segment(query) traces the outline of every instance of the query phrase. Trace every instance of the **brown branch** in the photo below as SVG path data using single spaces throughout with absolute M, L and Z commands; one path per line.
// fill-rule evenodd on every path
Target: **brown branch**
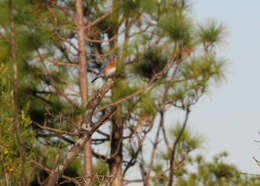
M 75 67 L 78 68 L 78 64 L 76 63 L 68 63 L 62 62 L 58 60 L 53 59 L 49 59 L 49 58 L 45 56 L 41 56 L 42 58 L 43 59 L 56 65 L 69 66 Z
M 62 134 L 66 134 L 72 136 L 77 136 L 78 134 L 79 133 L 65 131 L 65 130 L 58 129 L 50 127 L 44 126 L 39 123 L 35 121 L 32 121 L 32 123 L 36 125 L 38 127 L 42 129 L 43 129 L 54 132 Z
M 78 51 L 77 47 L 69 40 L 68 39 L 63 37 L 59 32 L 59 29 L 57 29 L 58 22 L 57 20 L 57 16 L 55 12 L 56 11 L 53 11 L 49 6 L 48 9 L 52 17 L 52 20 L 54 28 L 53 30 L 54 30 L 56 35 L 61 41 L 66 42 L 76 51 Z M 70 51 L 66 45 L 62 43 L 62 44 L 66 51 L 74 56 L 76 56 L 76 54 L 75 54 L 71 51 Z
M 8 44 L 12 43 L 11 42 L 10 40 L 5 37 L 1 32 L 0 34 L 0 39 Z
M 244 175 L 257 177 L 259 179 L 260 178 L 260 174 L 255 174 L 243 172 L 241 172 L 239 173 Z
M 43 134 L 37 134 L 37 137 L 41 137 L 45 138 L 50 137 L 56 137 L 71 145 L 75 144 L 75 142 L 71 139 L 67 138 L 65 135 L 58 133 L 47 133 L 49 134 L 45 133 L 41 133 Z M 46 142 L 46 144 L 50 144 L 52 143 Z
M 259 167 L 260 167 L 260 161 L 258 160 L 254 157 L 252 157 L 255 162 L 256 162 Z
M 130 161 L 128 162 L 123 172 L 123 177 L 124 177 L 129 168 L 130 168 L 136 164 L 137 158 L 139 153 L 142 152 L 143 144 L 144 141 L 147 135 L 147 132 L 140 140 L 138 136 L 138 147 L 135 153 L 136 155 L 131 157 Z
M 94 112 L 97 113 L 107 108 L 112 106 L 117 105 L 130 99 L 133 97 L 134 97 L 140 94 L 145 92 L 145 91 L 151 87 L 152 87 L 153 83 L 154 82 L 160 78 L 167 73 L 170 68 L 174 65 L 175 61 L 176 60 L 170 60 L 170 62 L 165 66 L 163 70 L 156 74 L 154 76 L 147 85 L 143 88 L 142 88 L 131 94 L 110 104 L 104 106 L 100 108 L 96 111 Z
M 145 163 L 143 153 L 143 147 L 141 150 L 141 156 L 140 160 L 141 158 L 139 165 L 139 167 L 140 169 L 143 182 L 143 186 L 149 186 L 149 183 L 147 183 L 147 178 L 146 180 L 147 172 L 145 169 Z
M 62 175 L 62 179 L 63 178 L 79 186 L 81 186 L 81 183 L 76 179 L 68 176 Z M 41 169 L 47 172 L 47 173 L 51 173 L 51 170 L 40 163 L 34 160 L 31 161 Z M 42 184 L 46 183 L 47 180 L 44 180 Z
M 103 144 L 105 142 L 110 140 L 107 138 L 101 138 L 103 139 L 97 138 L 99 139 L 94 139 L 90 140 L 92 141 L 92 144 L 97 145 Z
M 124 185 L 126 185 L 132 183 L 144 183 L 145 180 L 143 179 L 137 179 L 133 180 L 124 180 Z M 160 175 L 157 175 L 150 177 L 154 179 L 155 178 L 160 179 L 160 178 L 164 179 L 164 177 Z
M 60 35 L 56 30 L 55 32 L 56 36 L 62 41 L 65 43 L 62 43 L 64 48 L 65 48 L 67 52 L 74 56 L 77 56 L 77 54 L 74 54 L 66 45 L 67 42 L 74 50 L 78 52 L 78 48 L 69 40 Z
M 182 61 L 178 61 L 177 64 L 176 69 L 175 67 L 173 74 L 172 72 L 171 81 L 166 85 L 165 90 L 163 97 L 162 106 L 162 110 L 160 111 L 161 119 L 160 117 L 160 122 L 162 122 L 161 124 L 161 128 L 163 135 L 164 141 L 168 149 L 168 151 L 171 149 L 169 143 L 165 129 L 164 122 L 164 115 L 167 109 L 167 99 L 169 90 L 171 86 L 171 84 L 169 83 L 173 82 L 176 76 L 177 72 L 179 66 Z M 173 100 L 174 102 L 177 100 Z M 181 60 L 180 58 L 179 60 Z
M 52 86 L 56 89 L 57 93 L 58 94 L 64 97 L 68 102 L 74 106 L 74 107 L 79 108 L 79 106 L 75 103 L 64 93 L 59 89 L 54 80 L 51 76 L 49 72 L 48 73 L 48 69 L 45 64 L 44 61 L 43 57 L 37 49 L 38 58 L 39 56 L 40 60 L 40 61 L 47 73 L 47 74 L 50 79 Z
M 25 167 L 26 159 L 24 143 L 20 130 L 20 125 L 18 117 L 18 91 L 18 69 L 16 49 L 16 43 L 15 39 L 16 37 L 14 25 L 13 12 L 13 5 L 12 0 L 9 0 L 8 3 L 9 16 L 10 28 L 10 32 L 11 38 L 10 42 L 11 50 L 11 54 L 13 62 L 13 79 L 14 77 L 13 84 L 13 89 L 14 93 L 13 98 L 14 99 L 13 108 L 14 127 L 16 132 L 17 142 L 18 140 L 20 154 L 21 162 L 21 182 L 22 186 L 26 186 L 27 184 L 27 180 L 25 172 Z
M 169 140 L 168 140 L 166 132 L 164 123 L 165 111 L 161 112 L 160 113 L 161 117 L 160 120 L 162 123 L 162 127 L 161 128 L 163 136 L 163 138 L 168 150 L 170 150 Z
M 76 26 L 77 25 L 77 21 L 76 20 L 73 16 L 73 14 L 72 16 L 68 9 L 65 8 L 59 5 L 54 1 L 52 0 L 47 1 L 52 5 L 63 11 L 69 18 L 70 16 L 70 18 L 73 22 Z
M 117 39 L 119 34 L 115 34 L 114 36 L 107 40 L 92 39 L 85 37 L 85 39 L 87 42 L 98 43 L 110 42 L 116 39 Z
M 164 114 L 166 105 L 167 97 L 170 86 L 170 84 L 168 84 L 165 88 L 165 92 L 164 92 L 162 104 L 162 108 L 160 112 L 161 116 L 158 128 L 156 134 L 154 142 L 153 147 L 152 153 L 149 165 L 146 178 L 145 179 L 145 184 L 148 184 L 151 176 L 152 167 L 154 162 L 155 155 L 159 141 L 160 130 L 161 130 L 162 128 L 163 134 L 165 131 L 163 130 L 164 128 Z M 179 64 L 177 60 L 177 64 L 171 77 L 171 79 L 172 81 L 175 77 L 177 73 L 178 68 L 180 63 Z M 164 134 L 164 139 L 167 146 L 169 149 L 168 139 L 167 141 L 166 134 Z
M 150 161 L 148 169 L 146 178 L 144 179 L 144 183 L 147 184 L 149 183 L 149 178 L 150 180 L 152 168 L 155 157 L 155 152 L 156 154 L 157 147 L 159 143 L 159 138 L 160 130 L 162 126 L 162 122 L 160 122 L 158 127 L 157 130 L 155 138 L 153 145 L 153 148 Z
M 112 159 L 116 157 L 120 151 L 121 150 L 121 146 L 123 139 L 123 135 L 119 140 L 115 150 L 113 153 L 113 155 L 112 153 L 110 159 Z
M 95 20 L 87 24 L 84 29 L 86 30 L 98 23 L 113 13 L 116 9 L 117 8 L 112 8 L 111 10 L 106 13 Z
M 108 157 L 102 154 L 100 154 L 96 152 L 93 150 L 92 153 L 93 154 L 95 158 L 100 159 L 106 162 L 108 162 L 106 161 L 110 158 L 106 158 Z
M 175 141 L 173 145 L 171 153 L 170 166 L 169 179 L 168 186 L 172 186 L 173 182 L 173 178 L 175 170 L 174 164 L 176 151 L 177 146 L 183 134 L 186 127 L 190 112 L 190 108 L 188 108 L 190 107 L 186 108 L 186 112 L 184 122 L 180 132 Z
M 56 167 L 53 172 L 49 175 L 47 186 L 54 186 L 66 169 L 77 156 L 80 152 L 82 148 L 85 144 L 91 137 L 94 132 L 112 115 L 115 111 L 115 109 L 111 109 L 111 111 L 104 115 L 104 117 L 89 130 L 84 133 L 82 137 L 75 142 L 75 144 L 70 150 L 67 154 L 62 162 L 58 165 Z M 103 86 L 92 100 L 90 100 L 86 108 L 87 108 L 85 114 L 84 118 L 83 123 L 92 123 L 92 118 L 94 111 L 97 106 L 101 101 L 104 96 L 111 88 L 114 84 L 114 82 L 110 78 L 104 86 Z M 83 128 L 82 131 L 86 131 Z
M 118 36 L 130 29 L 130 28 L 134 23 L 136 21 L 140 19 L 140 16 L 139 16 L 134 20 L 130 22 L 132 23 L 130 23 L 121 31 L 117 34 L 114 35 L 107 40 L 92 39 L 85 37 L 85 40 L 89 42 L 97 43 L 110 42 L 118 38 Z

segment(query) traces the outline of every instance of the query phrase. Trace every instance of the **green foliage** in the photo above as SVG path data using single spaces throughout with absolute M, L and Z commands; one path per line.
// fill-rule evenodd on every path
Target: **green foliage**
M 189 167 L 191 162 L 192 162 L 190 153 L 201 148 L 202 145 L 204 141 L 203 137 L 200 135 L 194 134 L 194 132 L 188 128 L 186 128 L 183 133 L 177 146 L 176 147 L 175 151 L 176 149 L 174 164 L 175 172 L 174 176 L 178 178 L 182 178 L 184 176 L 188 173 L 188 169 L 186 169 L 186 166 Z M 153 167 L 154 175 L 155 173 L 157 179 L 153 179 L 153 185 L 166 185 L 169 179 L 168 174 L 165 170 L 169 168 L 169 161 L 171 158 L 171 151 L 166 150 L 162 149 L 160 153 L 157 154 L 157 164 Z M 182 128 L 181 124 L 177 124 L 177 125 L 171 128 L 168 133 L 168 136 L 170 140 L 170 148 L 172 148 L 175 141 L 179 135 Z M 183 185 L 182 183 L 178 182 L 178 184 L 182 184 Z
M 176 157 L 176 163 L 184 156 L 188 155 L 188 153 L 194 150 L 200 149 L 204 141 L 203 137 L 200 135 L 195 134 L 188 128 L 186 128 L 183 133 L 177 146 L 176 150 L 177 154 Z M 169 130 L 169 136 L 171 140 L 171 142 L 170 146 L 172 147 L 175 141 L 179 135 L 181 130 L 182 130 L 182 125 L 178 123 L 178 124 Z M 164 160 L 169 160 L 170 158 L 170 152 L 161 152 L 159 156 L 161 158 Z M 182 171 L 184 170 L 179 170 Z
M 224 78 L 223 70 L 225 63 L 225 61 L 216 59 L 216 57 L 212 55 L 205 55 L 207 56 L 195 57 L 190 60 L 192 61 L 183 64 L 182 73 L 183 78 L 188 80 L 190 79 L 198 81 L 202 86 L 204 84 L 202 83 L 207 83 L 209 79 L 214 79 L 212 80 L 218 81 Z
M 165 15 L 160 21 L 159 26 L 167 33 L 170 38 L 174 41 L 182 42 L 183 46 L 191 46 L 192 41 L 193 27 L 191 20 L 183 14 L 176 10 L 172 12 Z
M 1 11 L 0 22 L 3 24 L 9 24 L 8 9 L 8 5 L 6 0 L 1 0 L 0 3 L 0 13 Z
M 120 6 L 122 13 L 126 16 L 124 17 L 136 16 L 143 13 L 148 12 L 156 11 L 158 4 L 156 0 L 120 0 L 119 4 L 119 8 Z
M 177 147 L 174 164 L 175 171 L 174 178 L 174 185 L 179 186 L 197 186 L 201 185 L 218 186 L 256 186 L 260 184 L 260 179 L 256 177 L 248 175 L 242 174 L 236 166 L 232 164 L 228 163 L 228 152 L 223 152 L 218 154 L 214 156 L 212 161 L 206 161 L 203 155 L 200 154 L 195 156 L 190 155 L 190 153 L 200 148 L 204 140 L 200 135 L 196 135 L 189 129 L 185 130 Z M 157 157 L 157 164 L 153 168 L 154 173 L 155 177 L 152 181 L 154 185 L 167 185 L 169 179 L 168 178 L 166 172 L 168 166 L 167 163 L 171 157 L 167 152 L 161 152 Z M 179 134 L 181 129 L 181 125 L 178 125 L 170 130 L 170 135 L 172 140 L 176 140 L 176 138 Z
M 1 41 L 0 42 L 0 51 L 1 49 L 0 58 L 1 62 L 6 62 L 9 58 L 11 55 L 9 46 L 5 43 Z
M 137 64 L 135 69 L 137 73 L 144 77 L 149 79 L 153 78 L 154 75 L 162 70 L 166 65 L 168 61 L 168 58 L 162 54 L 161 53 L 159 50 L 159 49 L 154 48 L 144 53 L 144 54 L 140 62 Z
M 211 46 L 218 43 L 223 42 L 226 35 L 226 29 L 224 25 L 222 24 L 218 24 L 214 21 L 210 21 L 204 25 L 199 25 L 198 33 L 197 33 L 199 38 L 199 42 L 203 43 L 207 47 Z
M 138 111 L 139 109 L 139 114 L 137 115 L 141 116 L 154 115 L 156 114 L 156 110 L 154 102 L 154 97 L 153 99 L 149 93 L 146 94 L 144 94 L 139 101 L 137 108 Z
M 17 139 L 13 122 L 13 103 L 14 105 L 12 87 L 10 75 L 11 72 L 8 66 L 2 63 L 0 66 L 0 127 L 1 125 L 0 135 L 0 184 L 4 184 L 2 175 L 5 175 L 11 178 L 10 181 L 13 185 L 19 185 L 21 179 L 20 175 L 21 167 L 21 159 L 19 155 L 19 145 Z M 22 137 L 25 142 L 26 154 L 27 160 L 25 166 L 26 170 L 26 177 L 33 173 L 34 170 L 31 166 L 31 161 L 35 154 L 35 149 L 32 147 L 35 142 L 35 131 L 32 130 L 31 124 L 31 120 L 28 114 L 29 105 L 28 103 L 23 106 L 19 115 L 20 133 Z
M 187 128 L 186 128 L 182 135 L 180 139 L 179 148 L 187 148 L 193 150 L 191 149 L 196 149 L 200 148 L 204 141 L 203 137 L 201 135 L 197 135 L 192 132 L 191 129 Z M 170 136 L 175 139 L 176 139 L 178 135 L 179 135 L 182 128 L 182 126 L 179 122 L 175 127 L 170 130 Z M 180 152 L 184 150 L 182 149 L 178 150 L 180 151 Z
M 129 95 L 137 90 L 137 87 L 130 87 L 128 82 L 122 79 L 119 79 L 116 83 L 116 84 L 113 89 L 112 92 L 113 90 L 112 100 L 113 102 L 120 99 L 125 97 Z
M 260 180 L 251 176 L 248 176 L 240 173 L 237 167 L 231 164 L 227 163 L 226 159 L 228 156 L 226 152 L 218 154 L 214 156 L 213 161 L 206 161 L 201 154 L 195 157 L 192 161 L 193 167 L 197 167 L 196 168 L 195 172 L 189 171 L 185 174 L 180 177 L 176 177 L 176 186 L 179 185 L 201 185 L 224 186 L 228 186 L 232 185 L 241 186 L 255 186 L 260 184 Z
M 196 101 L 198 97 L 202 95 L 209 90 L 210 86 L 215 82 L 216 83 L 222 82 L 225 78 L 224 72 L 225 64 L 225 60 L 221 59 L 217 59 L 216 56 L 208 54 L 210 55 L 197 56 L 193 57 L 188 61 L 182 64 L 182 68 L 179 71 L 175 81 L 172 83 L 172 87 L 173 91 L 169 96 L 170 98 L 175 100 L 178 102 L 192 102 Z
M 66 175 L 70 175 L 72 177 L 77 178 L 81 176 L 82 176 L 83 171 L 82 168 L 82 162 L 80 158 L 75 158 L 77 159 L 74 159 L 72 163 L 70 165 L 68 169 L 66 169 L 65 174 Z
M 155 172 L 157 177 L 153 178 L 152 181 L 154 186 L 164 186 L 167 180 L 168 180 L 167 176 L 163 170 L 163 166 L 160 164 L 158 164 L 153 167 L 153 171 Z
M 108 165 L 103 162 L 99 161 L 98 161 L 94 164 L 93 168 L 94 180 L 94 185 L 105 185 L 109 183 L 109 175 L 108 177 L 109 170 Z

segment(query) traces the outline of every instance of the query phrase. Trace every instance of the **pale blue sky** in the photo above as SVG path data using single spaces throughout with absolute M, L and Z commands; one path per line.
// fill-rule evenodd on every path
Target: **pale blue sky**
M 192 129 L 202 134 L 207 138 L 204 152 L 209 157 L 218 152 L 225 150 L 230 153 L 229 161 L 236 164 L 242 172 L 260 173 L 260 169 L 252 159 L 255 155 L 260 161 L 260 144 L 254 142 L 254 140 L 260 140 L 260 133 L 258 136 L 258 131 L 260 131 L 260 84 L 258 84 L 260 79 L 260 49 L 259 45 L 260 41 L 260 0 L 251 0 L 247 1 L 241 0 L 194 0 L 194 9 L 193 14 L 202 22 L 209 18 L 213 18 L 227 27 L 229 33 L 227 37 L 227 41 L 220 49 L 220 55 L 226 57 L 229 61 L 227 77 L 227 81 L 220 86 L 214 87 L 208 96 L 203 98 L 198 105 L 194 107 L 189 125 Z

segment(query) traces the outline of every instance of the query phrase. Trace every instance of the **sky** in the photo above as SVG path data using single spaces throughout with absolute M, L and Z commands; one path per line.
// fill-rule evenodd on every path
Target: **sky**
M 260 169 L 252 158 L 254 156 L 260 160 L 260 143 L 253 142 L 260 139 L 260 111 L 260 84 L 258 84 L 260 79 L 260 60 L 260 46 L 259 48 L 260 38 L 259 36 L 260 32 L 260 0 L 252 0 L 248 1 L 240 0 L 193 0 L 193 15 L 201 22 L 205 22 L 209 19 L 214 19 L 219 23 L 223 23 L 227 28 L 228 34 L 226 38 L 226 42 L 219 47 L 219 55 L 224 57 L 229 61 L 226 70 L 226 81 L 219 85 L 213 87 L 210 93 L 203 98 L 193 109 L 190 119 L 189 125 L 191 129 L 201 134 L 205 137 L 206 141 L 202 152 L 209 158 L 215 154 L 224 151 L 230 152 L 228 162 L 233 163 L 243 172 L 252 173 L 260 173 Z

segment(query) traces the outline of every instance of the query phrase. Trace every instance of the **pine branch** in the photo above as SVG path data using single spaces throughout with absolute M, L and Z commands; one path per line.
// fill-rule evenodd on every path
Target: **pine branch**
M 112 8 L 111 10 L 106 13 L 95 20 L 87 24 L 84 29 L 86 30 L 98 23 L 103 20 L 110 15 L 116 10 L 116 8 Z
M 64 172 L 71 163 L 77 156 L 78 155 L 85 144 L 91 137 L 94 132 L 101 126 L 102 126 L 105 121 L 112 116 L 115 111 L 115 108 L 112 108 L 111 111 L 107 112 L 102 118 L 99 122 L 95 123 L 89 131 L 87 131 L 84 129 L 81 130 L 84 131 L 83 136 L 76 141 L 75 144 L 67 154 L 62 162 L 58 165 L 56 167 L 51 173 L 49 176 L 47 186 L 53 186 L 57 183 L 58 179 L 62 176 Z M 84 118 L 83 123 L 88 123 L 92 123 L 92 118 L 94 111 L 97 106 L 101 101 L 104 96 L 111 88 L 114 84 L 114 82 L 110 78 L 104 86 L 103 86 L 92 100 L 90 100 L 86 108 L 87 108 Z M 84 126 L 83 124 L 81 125 Z
M 100 112 L 105 109 L 111 107 L 115 105 L 117 105 L 130 99 L 142 93 L 145 93 L 146 90 L 153 86 L 153 83 L 157 80 L 165 75 L 171 67 L 175 64 L 175 60 L 173 59 L 164 67 L 165 68 L 156 74 L 154 76 L 145 87 L 140 89 L 133 93 L 121 99 L 110 104 L 104 106 L 100 108 L 96 111 L 94 112 L 96 113 Z

